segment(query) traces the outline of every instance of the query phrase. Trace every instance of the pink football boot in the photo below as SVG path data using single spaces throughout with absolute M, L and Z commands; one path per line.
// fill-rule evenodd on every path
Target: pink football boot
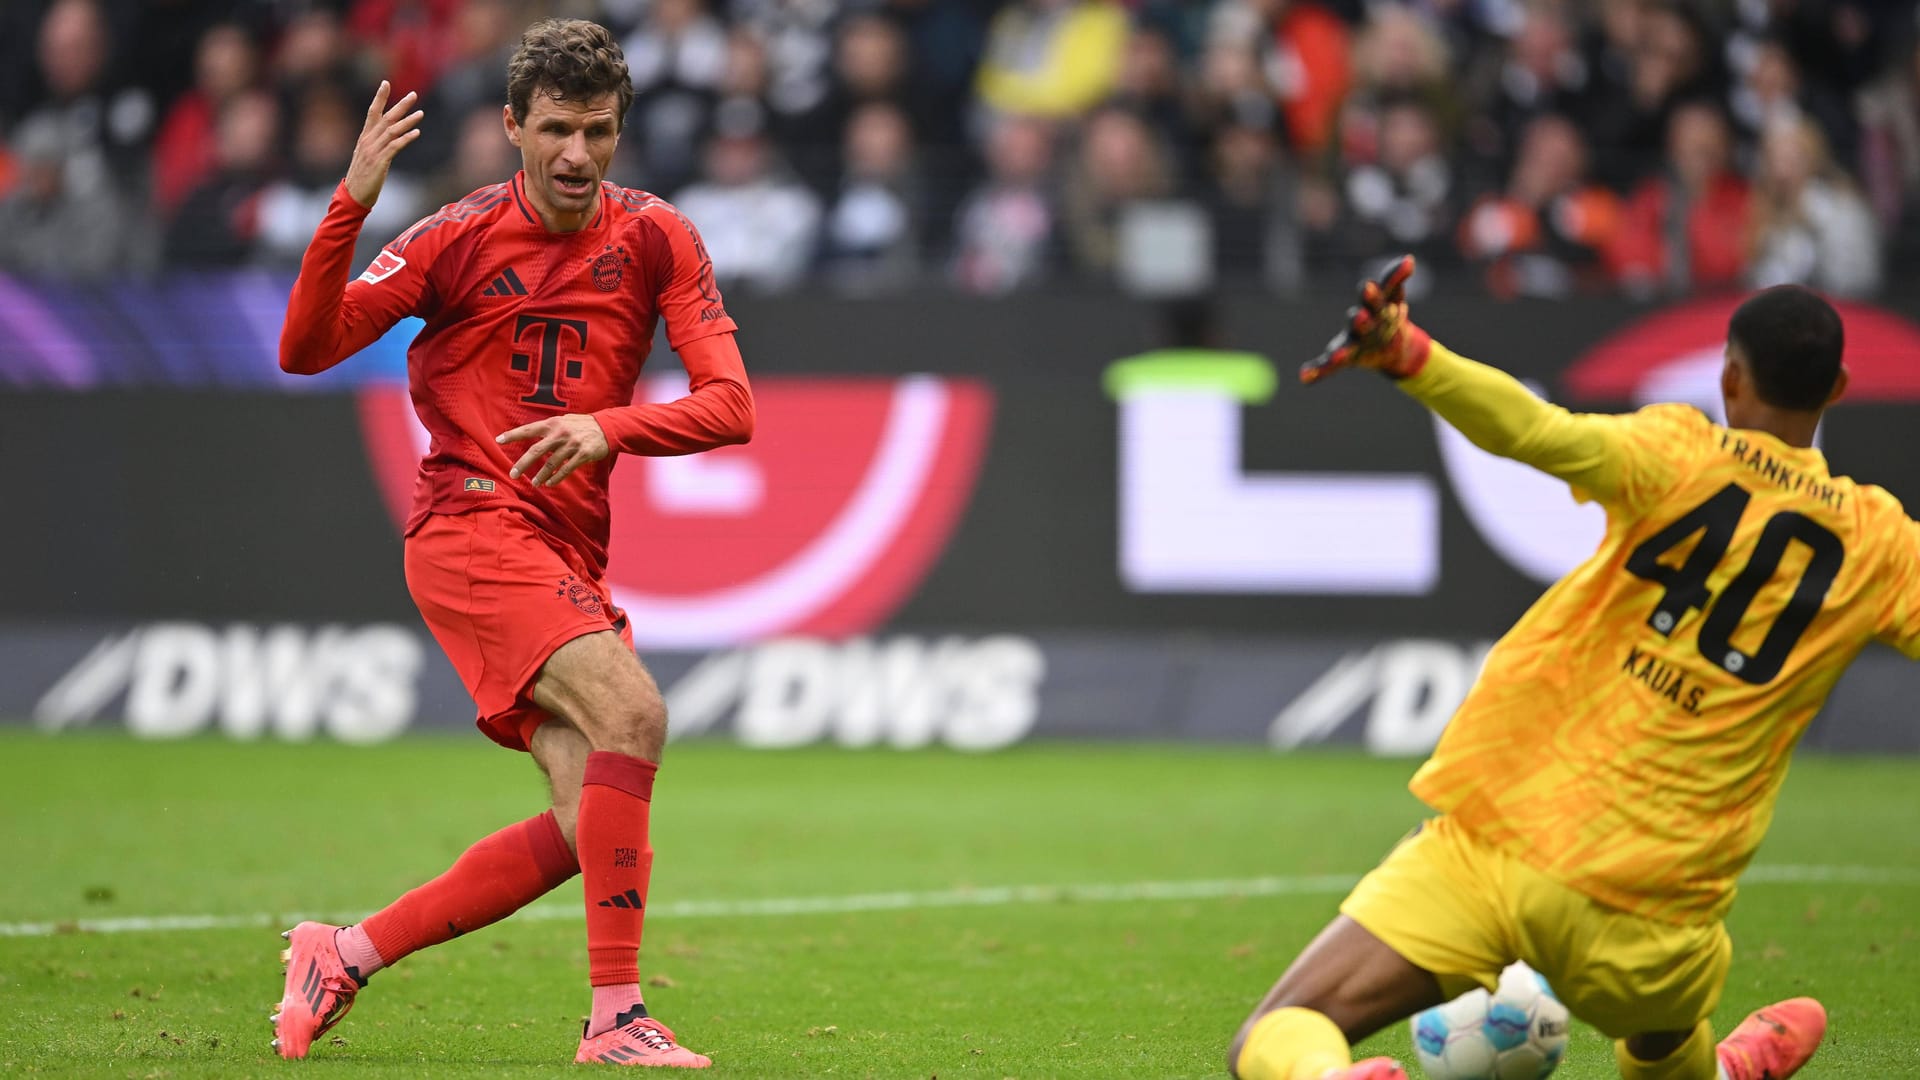
M 1814 998 L 1800 997 L 1767 1006 L 1749 1015 L 1718 1047 L 1718 1059 L 1729 1080 L 1786 1080 L 1797 1073 L 1813 1056 L 1825 1034 L 1827 1019 L 1824 1007 Z
M 711 1064 L 710 1059 L 677 1044 L 671 1031 L 657 1020 L 645 1015 L 643 1007 L 621 1014 L 614 1027 L 594 1036 L 583 1036 L 575 1059 L 576 1063 L 600 1063 L 637 1066 L 704 1068 Z
M 290 943 L 279 955 L 286 972 L 283 996 L 270 1019 L 276 1031 L 272 1046 L 284 1059 L 305 1058 L 313 1042 L 338 1022 L 350 1009 L 357 991 L 366 984 L 355 969 L 345 966 L 334 943 L 335 926 L 308 921 L 282 934 Z

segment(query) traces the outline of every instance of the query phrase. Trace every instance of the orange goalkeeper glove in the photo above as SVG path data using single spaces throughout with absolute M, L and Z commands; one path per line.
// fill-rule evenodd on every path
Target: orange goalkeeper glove
M 1379 281 L 1363 281 L 1358 304 L 1348 310 L 1348 325 L 1330 341 L 1321 355 L 1303 365 L 1299 375 L 1303 384 L 1311 384 L 1347 366 L 1375 369 L 1395 379 L 1409 378 L 1423 368 L 1431 347 L 1431 337 L 1409 320 L 1404 286 L 1414 271 L 1415 259 L 1410 255 L 1401 257 Z

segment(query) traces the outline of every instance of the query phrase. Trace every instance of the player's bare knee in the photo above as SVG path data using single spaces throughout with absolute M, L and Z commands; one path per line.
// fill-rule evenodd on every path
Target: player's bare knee
M 602 685 L 575 705 L 579 715 L 577 725 L 594 750 L 609 751 L 657 761 L 663 748 L 666 728 L 665 705 L 649 683 L 620 680 L 626 684 Z
M 609 750 L 654 761 L 658 760 L 664 745 L 665 729 L 665 707 L 641 701 L 613 710 L 605 734 L 607 745 L 596 748 Z

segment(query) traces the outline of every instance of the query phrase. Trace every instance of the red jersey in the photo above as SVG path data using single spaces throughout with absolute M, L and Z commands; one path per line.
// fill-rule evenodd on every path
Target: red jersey
M 409 314 L 426 320 L 407 355 L 412 400 L 432 443 L 419 472 L 407 533 L 411 535 L 430 514 L 456 514 L 484 505 L 517 509 L 548 535 L 579 551 L 604 573 L 609 530 L 607 484 L 617 456 L 582 466 L 557 486 L 534 488 L 530 476 L 510 480 L 508 471 L 531 443 L 498 444 L 495 436 L 527 423 L 572 412 L 594 415 L 614 452 L 675 456 L 746 440 L 754 416 L 746 376 L 735 348 L 687 350 L 690 343 L 736 330 L 714 283 L 710 261 L 695 227 L 670 204 L 650 194 L 603 182 L 598 211 L 586 227 L 573 233 L 549 233 L 525 196 L 523 174 L 509 182 L 484 188 L 416 223 L 393 241 L 356 280 L 347 282 L 354 243 L 367 212 L 340 185 L 302 261 L 281 339 L 281 367 L 290 372 L 314 374 L 361 350 Z M 632 404 L 634 388 L 660 319 L 691 377 L 691 394 L 668 404 Z

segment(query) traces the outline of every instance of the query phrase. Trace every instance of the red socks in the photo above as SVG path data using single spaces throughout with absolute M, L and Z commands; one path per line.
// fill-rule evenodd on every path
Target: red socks
M 442 875 L 412 890 L 381 911 L 335 934 L 345 964 L 356 969 L 361 979 L 408 954 L 500 920 L 580 872 L 584 877 L 590 982 L 595 989 L 589 1036 L 611 1028 L 619 1016 L 643 1007 L 639 985 L 638 956 L 653 852 L 648 838 L 650 803 L 657 765 L 640 758 L 607 751 L 593 751 L 587 758 L 576 829 L 578 861 L 568 848 L 551 811 L 502 830 L 474 844 Z
M 638 955 L 653 852 L 648 837 L 650 803 L 657 765 L 640 758 L 608 751 L 593 751 L 586 760 L 576 833 L 577 847 L 584 885 L 590 983 L 596 988 L 633 986 L 632 1002 L 638 1002 Z M 612 1027 L 612 1015 L 601 1017 L 600 1000 L 626 999 L 624 992 L 616 995 L 596 993 L 596 1006 L 588 1034 L 596 1034 L 595 1024 Z
M 359 967 L 361 979 L 413 952 L 500 920 L 569 879 L 580 870 L 551 811 L 500 830 L 472 845 L 445 873 L 403 895 L 386 908 L 335 935 L 346 965 Z

